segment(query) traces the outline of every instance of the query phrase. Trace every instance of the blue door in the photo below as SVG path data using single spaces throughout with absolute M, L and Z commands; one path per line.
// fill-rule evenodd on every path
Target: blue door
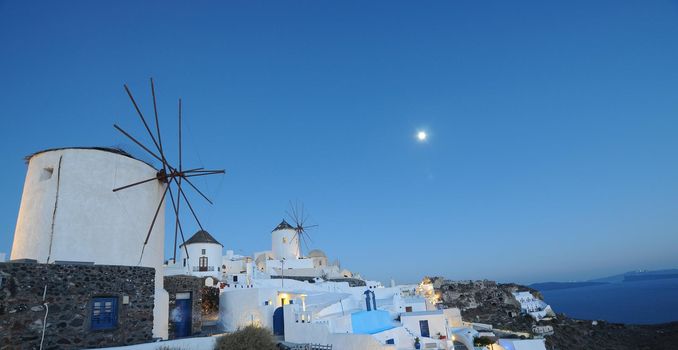
M 282 307 L 278 307 L 274 312 L 273 317 L 273 329 L 274 335 L 279 335 L 284 336 L 284 316 L 283 309 Z
M 430 337 L 429 327 L 428 320 L 421 320 L 419 321 L 420 329 L 420 333 L 422 337 Z
M 177 293 L 176 303 L 170 314 L 174 327 L 174 336 L 177 338 L 186 337 L 191 335 L 192 319 L 192 300 L 189 293 Z

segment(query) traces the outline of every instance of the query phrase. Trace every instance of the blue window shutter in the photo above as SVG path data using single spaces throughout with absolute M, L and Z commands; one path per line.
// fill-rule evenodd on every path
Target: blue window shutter
M 118 310 L 118 299 L 114 297 L 98 297 L 92 299 L 91 325 L 91 329 L 94 330 L 109 329 L 117 326 Z

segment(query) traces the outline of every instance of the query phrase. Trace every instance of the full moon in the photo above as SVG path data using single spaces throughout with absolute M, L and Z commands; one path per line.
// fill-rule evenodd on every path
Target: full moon
M 421 142 L 425 141 L 427 138 L 427 133 L 424 131 L 419 131 L 417 134 L 417 139 Z

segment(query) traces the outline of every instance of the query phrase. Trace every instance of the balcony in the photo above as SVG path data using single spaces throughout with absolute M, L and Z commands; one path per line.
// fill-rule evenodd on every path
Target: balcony
M 204 272 L 215 271 L 215 267 L 213 266 L 194 266 L 192 269 L 193 272 Z

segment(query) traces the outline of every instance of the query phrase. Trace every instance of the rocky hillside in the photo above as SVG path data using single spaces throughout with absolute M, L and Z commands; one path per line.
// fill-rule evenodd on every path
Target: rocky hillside
M 461 310 L 463 320 L 469 322 L 492 324 L 494 328 L 519 332 L 531 333 L 533 325 L 544 326 L 549 325 L 554 328 L 554 334 L 546 337 L 547 349 L 560 350 L 603 349 L 678 349 L 678 322 L 659 325 L 631 325 L 571 319 L 560 313 L 552 320 L 543 320 L 536 323 L 531 317 L 520 314 L 520 306 L 511 293 L 518 291 L 529 291 L 536 297 L 543 300 L 543 296 L 538 291 L 525 286 L 514 284 L 500 284 L 493 281 L 451 281 L 438 277 L 425 278 L 425 282 L 431 282 L 440 301 L 446 307 L 456 307 Z
M 567 350 L 572 349 L 607 349 L 622 350 L 626 349 L 641 350 L 673 350 L 678 349 L 678 322 L 655 325 L 630 325 L 597 321 L 569 319 L 563 315 L 559 315 L 558 319 L 544 323 L 553 325 L 555 334 L 546 338 L 547 349 Z
M 539 292 L 530 288 L 514 284 L 499 284 L 493 281 L 450 281 L 435 277 L 430 279 L 442 303 L 447 307 L 454 307 L 459 308 L 465 321 L 471 322 L 492 324 L 495 328 L 507 329 L 520 332 L 531 332 L 534 323 L 531 317 L 520 315 L 520 306 L 511 293 L 518 291 L 529 291 L 538 298 L 543 298 Z

